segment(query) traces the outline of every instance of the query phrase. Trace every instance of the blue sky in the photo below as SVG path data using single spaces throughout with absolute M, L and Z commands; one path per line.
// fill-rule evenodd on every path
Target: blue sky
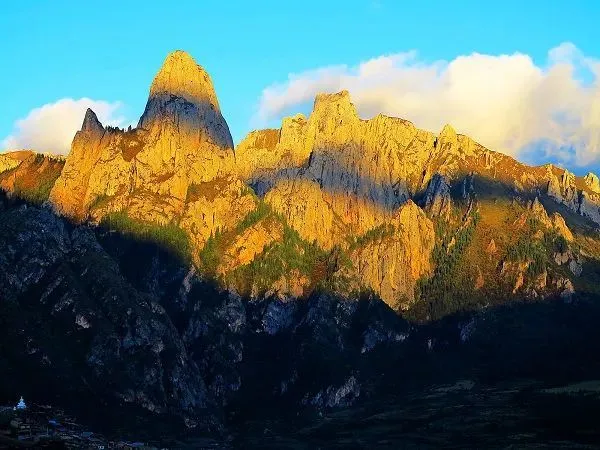
M 275 83 L 284 91 L 289 74 L 305 74 L 311 70 L 345 65 L 350 73 L 361 63 L 381 56 L 402 54 L 411 50 L 418 51 L 417 65 L 430 64 L 472 54 L 499 55 L 526 54 L 540 68 L 546 64 L 550 50 L 565 42 L 572 43 L 585 57 L 600 57 L 600 40 L 596 31 L 600 20 L 600 3 L 593 1 L 529 1 L 475 2 L 362 0 L 348 1 L 262 1 L 258 2 L 198 1 L 161 2 L 112 1 L 90 2 L 53 0 L 49 1 L 9 1 L 2 4 L 0 52 L 4 61 L 0 76 L 3 100 L 0 104 L 0 140 L 14 132 L 15 122 L 27 116 L 32 109 L 66 98 L 79 99 L 84 97 L 109 102 L 121 102 L 119 117 L 133 123 L 142 113 L 151 81 L 167 53 L 175 49 L 187 50 L 212 76 L 223 113 L 237 142 L 252 126 L 277 123 L 276 113 L 257 121 L 256 116 L 264 90 Z

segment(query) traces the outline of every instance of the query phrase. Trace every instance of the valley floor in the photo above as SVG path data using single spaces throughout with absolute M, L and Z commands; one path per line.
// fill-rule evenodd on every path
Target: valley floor
M 600 381 L 596 380 L 548 389 L 538 382 L 527 380 L 490 386 L 479 386 L 468 379 L 452 385 L 435 386 L 418 393 L 411 393 L 384 403 L 379 402 L 335 412 L 298 423 L 293 428 L 278 422 L 250 422 L 245 425 L 233 443 L 234 448 L 306 449 L 311 448 L 457 448 L 598 448 L 600 444 Z

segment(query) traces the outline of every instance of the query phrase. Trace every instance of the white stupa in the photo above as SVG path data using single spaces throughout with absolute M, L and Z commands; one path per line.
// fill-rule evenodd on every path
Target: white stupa
M 22 396 L 21 396 L 19 401 L 15 409 L 22 410 L 26 409 L 26 405 Z

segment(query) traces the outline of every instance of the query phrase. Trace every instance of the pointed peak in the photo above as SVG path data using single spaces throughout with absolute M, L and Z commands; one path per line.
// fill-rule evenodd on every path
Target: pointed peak
M 314 102 L 313 113 L 320 117 L 345 117 L 358 118 L 355 106 L 351 101 L 350 95 L 347 89 L 336 93 L 325 93 L 317 94 Z
M 170 52 L 167 56 L 163 65 L 185 63 L 183 64 L 197 65 L 193 58 L 190 54 L 183 50 L 177 50 Z
M 457 134 L 454 128 L 449 124 L 445 124 L 439 136 L 440 138 L 444 137 L 449 138 L 456 139 Z
M 344 103 L 351 104 L 351 100 L 350 95 L 348 90 L 343 90 L 336 93 L 320 93 L 316 95 L 314 105 L 317 106 L 317 104 L 326 103 Z
M 81 131 L 86 132 L 98 132 L 96 131 L 104 132 L 104 127 L 103 126 L 92 109 L 88 108 L 86 111 L 84 119 L 82 124 Z
M 530 203 L 529 208 L 535 211 L 536 210 L 544 209 L 544 208 L 540 201 L 538 196 L 536 196 L 534 200 Z
M 197 64 L 190 54 L 184 51 L 178 50 L 169 54 L 155 77 L 150 89 L 150 98 L 163 95 L 180 97 L 187 101 L 197 105 L 206 104 L 210 104 L 214 110 L 218 111 L 219 107 L 216 95 L 211 78 L 202 66 Z
M 422 208 L 417 205 L 412 199 L 409 199 L 399 207 L 396 211 L 394 215 L 394 220 L 406 223 L 411 217 L 426 217 L 424 212 Z
M 541 221 L 542 223 L 547 224 L 548 220 L 549 220 L 548 215 L 544 206 L 539 200 L 538 196 L 536 196 L 535 199 L 528 204 L 528 209 L 530 210 L 534 217 Z
M 597 175 L 592 172 L 587 172 L 589 173 L 584 176 L 584 181 L 588 188 L 593 191 L 599 194 L 600 190 L 600 180 Z

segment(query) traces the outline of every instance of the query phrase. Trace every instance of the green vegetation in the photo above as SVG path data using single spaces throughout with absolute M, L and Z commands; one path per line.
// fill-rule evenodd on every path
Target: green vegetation
M 542 241 L 533 239 L 531 235 L 528 234 L 520 236 L 516 243 L 509 247 L 507 251 L 506 258 L 507 261 L 520 262 L 529 262 L 528 273 L 531 275 L 537 275 L 543 272 L 546 266 L 547 258 L 547 251 Z
M 271 288 L 276 281 L 293 271 L 297 271 L 302 275 L 310 279 L 315 278 L 315 272 L 322 271 L 323 277 L 326 271 L 325 262 L 327 254 L 314 243 L 310 244 L 302 239 L 297 232 L 285 223 L 282 242 L 275 242 L 268 247 L 256 258 L 250 263 L 234 270 L 231 276 L 249 287 L 249 281 L 261 291 L 265 291 Z
M 364 234 L 360 236 L 355 238 L 351 238 L 350 246 L 349 251 L 354 249 L 365 245 L 371 242 L 379 241 L 387 237 L 391 236 L 396 232 L 395 227 L 391 224 L 384 223 L 368 231 Z
M 200 252 L 200 267 L 203 272 L 210 276 L 215 277 L 218 266 L 227 244 L 231 242 L 235 236 L 240 234 L 260 221 L 270 216 L 275 219 L 276 215 L 264 201 L 258 199 L 256 208 L 248 213 L 245 218 L 240 221 L 234 230 L 226 232 L 217 229 L 215 233 L 210 236 L 205 245 Z
M 439 219 L 435 224 L 437 243 L 433 251 L 432 257 L 435 268 L 432 276 L 418 281 L 415 291 L 415 296 L 418 300 L 417 304 L 408 314 L 411 319 L 420 320 L 427 318 L 434 320 L 438 319 L 451 312 L 463 309 L 471 299 L 466 298 L 466 288 L 469 284 L 468 275 L 463 269 L 466 250 L 473 238 L 476 227 L 480 219 L 479 214 L 475 212 L 471 216 L 466 225 L 453 231 L 448 223 Z
M 567 241 L 565 237 L 561 235 L 558 235 L 554 238 L 553 243 L 554 249 L 558 252 L 563 253 L 567 251 L 569 247 L 568 241 Z
M 223 252 L 222 247 L 222 234 L 217 230 L 215 234 L 210 236 L 205 245 L 200 252 L 200 268 L 202 272 L 212 277 L 216 277 L 216 272 Z
M 272 213 L 270 206 L 266 204 L 263 200 L 259 200 L 256 209 L 248 213 L 244 219 L 237 225 L 237 232 L 240 233 L 254 225 Z
M 96 197 L 89 207 L 90 210 L 98 209 L 107 205 L 112 197 L 112 196 L 111 196 L 103 194 L 96 196 Z
M 129 235 L 141 240 L 157 244 L 166 250 L 178 256 L 186 261 L 190 261 L 191 257 L 190 246 L 187 234 L 177 224 L 171 223 L 163 225 L 133 219 L 129 217 L 126 211 L 121 211 L 107 214 L 101 221 L 100 225 L 112 230 L 120 232 L 126 235 Z
M 281 241 L 274 242 L 268 246 L 251 263 L 236 268 L 225 276 L 228 282 L 238 287 L 241 292 L 247 293 L 254 286 L 263 291 L 268 290 L 277 280 L 295 270 L 312 280 L 316 278 L 324 278 L 328 270 L 326 254 L 316 243 L 309 243 L 303 240 L 296 231 L 287 224 L 285 218 L 275 212 L 262 200 L 258 200 L 256 208 L 246 215 L 244 219 L 240 221 L 234 230 L 225 231 L 221 230 L 210 236 L 200 254 L 200 268 L 202 272 L 212 277 L 216 277 L 219 264 L 228 246 L 233 240 L 247 229 L 262 221 L 265 227 L 283 227 L 283 237 Z
M 50 192 L 57 178 L 51 177 L 40 178 L 38 183 L 30 187 L 22 187 L 17 184 L 14 191 L 16 196 L 34 204 L 39 205 L 45 202 L 49 198 Z

